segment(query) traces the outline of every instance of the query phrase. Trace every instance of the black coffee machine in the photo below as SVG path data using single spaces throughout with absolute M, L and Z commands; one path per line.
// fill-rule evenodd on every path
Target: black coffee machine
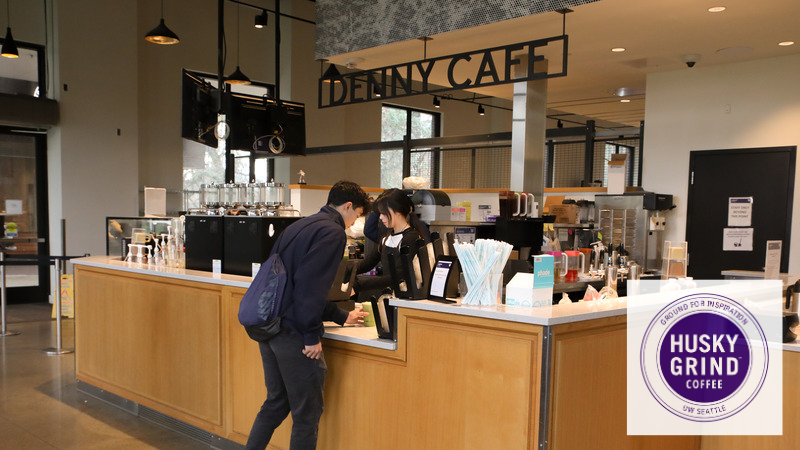
M 207 271 L 212 271 L 212 260 L 222 260 L 224 255 L 223 216 L 191 215 L 185 215 L 185 267 L 189 269 Z
M 276 240 L 283 230 L 292 223 L 300 219 L 300 217 L 239 216 L 224 216 L 224 243 L 222 269 L 224 273 L 248 276 L 252 275 L 252 263 L 263 263 L 268 257 Z

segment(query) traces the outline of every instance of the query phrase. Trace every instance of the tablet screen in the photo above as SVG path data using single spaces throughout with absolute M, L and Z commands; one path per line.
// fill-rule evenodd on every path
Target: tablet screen
M 446 290 L 448 278 L 454 261 L 438 260 L 434 268 L 431 279 L 430 288 L 430 297 L 444 298 Z

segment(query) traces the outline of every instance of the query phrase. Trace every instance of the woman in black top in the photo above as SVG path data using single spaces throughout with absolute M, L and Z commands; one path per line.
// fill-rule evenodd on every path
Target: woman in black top
M 410 247 L 410 255 L 416 255 L 418 248 L 417 241 L 426 234 L 419 219 L 415 213 L 412 201 L 406 193 L 399 189 L 390 189 L 383 192 L 374 203 L 373 206 L 386 230 L 384 235 L 375 250 L 366 255 L 356 268 L 357 273 L 364 273 L 375 267 L 379 261 L 383 268 L 383 275 L 370 276 L 358 275 L 355 289 L 359 296 L 359 300 L 365 301 L 369 298 L 363 295 L 366 291 L 372 294 L 379 293 L 386 287 L 391 287 L 391 280 L 389 256 L 393 252 L 388 249 L 398 249 L 402 246 Z M 398 260 L 395 265 L 399 267 Z

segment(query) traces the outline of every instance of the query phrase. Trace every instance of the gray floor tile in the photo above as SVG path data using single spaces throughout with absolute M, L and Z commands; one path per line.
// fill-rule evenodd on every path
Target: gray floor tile
M 20 335 L 0 338 L 0 450 L 13 449 L 49 450 L 122 449 L 166 449 L 175 450 L 208 449 L 208 445 L 143 419 L 77 390 L 75 374 L 74 354 L 47 356 L 42 350 L 56 345 L 55 321 L 50 319 L 50 306 L 43 304 L 20 304 L 7 306 L 7 329 L 21 331 Z M 73 320 L 63 320 L 62 325 L 62 346 L 74 348 Z

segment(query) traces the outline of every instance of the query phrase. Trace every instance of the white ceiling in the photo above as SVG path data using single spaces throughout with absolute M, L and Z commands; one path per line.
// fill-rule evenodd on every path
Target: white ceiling
M 548 80 L 548 105 L 550 109 L 628 126 L 637 126 L 644 117 L 647 74 L 660 71 L 693 70 L 706 66 L 787 55 L 800 52 L 800 0 L 601 0 L 597 2 L 573 8 L 573 12 L 566 15 L 566 33 L 569 37 L 568 76 Z M 562 31 L 562 15 L 552 12 L 434 36 L 427 44 L 427 57 L 442 56 L 560 35 Z M 363 58 L 357 65 L 361 70 L 423 59 L 423 41 L 412 40 L 330 57 L 331 62 L 342 65 L 350 58 Z M 480 89 L 479 94 L 511 99 L 511 85 Z M 694 69 L 688 68 L 682 58 L 687 53 L 701 56 Z M 620 88 L 632 91 L 629 103 L 622 103 L 616 93 Z M 726 11 L 711 14 L 708 7 L 725 6 Z M 795 45 L 784 47 L 777 45 L 783 41 L 797 41 Z M 620 53 L 610 52 L 613 47 L 624 47 L 627 51 Z M 799 74 L 785 74 L 799 79 Z

